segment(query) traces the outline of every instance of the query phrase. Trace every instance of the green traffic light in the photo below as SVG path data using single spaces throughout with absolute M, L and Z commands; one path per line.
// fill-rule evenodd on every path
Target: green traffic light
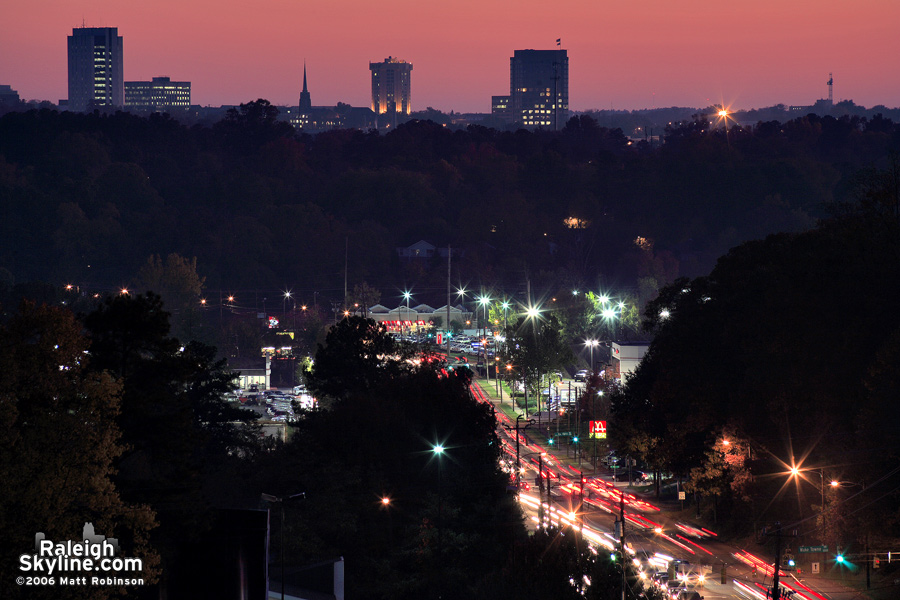
M 551 437 L 548 441 L 549 444 L 552 445 L 554 444 L 554 439 L 552 438 Z
M 843 555 L 837 555 L 836 560 L 836 562 L 841 563 L 845 562 L 844 561 L 844 559 Z
M 616 554 L 614 553 L 610 553 L 610 558 L 612 562 L 616 562 Z
M 574 438 L 573 436 L 573 442 L 576 443 L 577 443 L 579 439 L 576 435 Z

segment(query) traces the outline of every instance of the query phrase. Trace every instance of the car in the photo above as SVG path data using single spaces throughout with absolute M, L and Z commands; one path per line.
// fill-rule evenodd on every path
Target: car
M 645 476 L 643 472 L 632 469 L 630 475 L 627 468 L 622 467 L 615 470 L 613 476 L 614 481 L 629 481 L 629 479 L 633 482 L 638 482 L 643 481 Z
M 589 370 L 578 370 L 574 375 L 574 379 L 577 383 L 579 381 L 584 382 L 589 378 L 590 374 Z

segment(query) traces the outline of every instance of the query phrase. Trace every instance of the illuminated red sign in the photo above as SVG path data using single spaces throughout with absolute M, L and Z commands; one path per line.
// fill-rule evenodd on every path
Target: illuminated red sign
M 607 421 L 590 421 L 590 433 L 588 437 L 598 439 L 607 439 Z

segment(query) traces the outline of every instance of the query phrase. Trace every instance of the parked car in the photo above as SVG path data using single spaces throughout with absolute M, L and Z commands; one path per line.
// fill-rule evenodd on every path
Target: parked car
M 580 370 L 575 373 L 574 378 L 577 383 L 579 381 L 584 382 L 589 378 L 590 374 L 589 370 Z

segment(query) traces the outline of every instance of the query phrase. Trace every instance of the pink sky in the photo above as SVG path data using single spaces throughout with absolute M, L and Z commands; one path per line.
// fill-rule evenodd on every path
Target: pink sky
M 265 97 L 274 104 L 297 104 L 301 88 L 303 59 L 306 63 L 313 105 L 334 105 L 339 101 L 358 106 L 369 106 L 369 64 L 391 55 L 412 62 L 413 109 L 490 112 L 490 96 L 509 93 L 509 58 L 515 49 L 552 49 L 560 37 L 570 60 L 570 108 L 575 109 L 636 109 L 666 106 L 700 107 L 723 101 L 737 108 L 757 108 L 777 104 L 808 104 L 826 96 L 828 73 L 834 72 L 834 100 L 849 99 L 864 106 L 900 107 L 900 0 L 666 0 L 380 0 L 269 0 L 262 2 L 227 0 L 81 0 L 6 0 L 0 14 L 0 84 L 11 85 L 23 99 L 58 100 L 67 96 L 66 38 L 75 26 L 117 27 L 124 40 L 125 81 L 164 76 L 192 82 L 192 102 L 203 105 L 235 104 Z

